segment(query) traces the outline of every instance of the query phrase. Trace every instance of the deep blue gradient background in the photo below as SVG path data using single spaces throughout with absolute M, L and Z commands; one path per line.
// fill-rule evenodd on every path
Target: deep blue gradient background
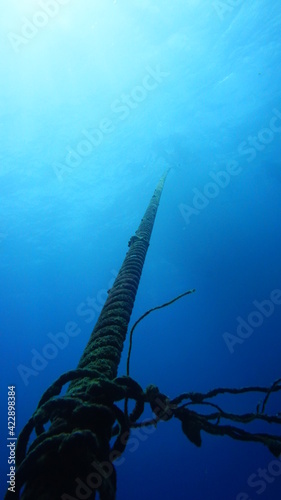
M 5 492 L 7 465 L 6 432 L 6 385 L 16 385 L 17 434 L 33 412 L 43 391 L 63 372 L 76 367 L 97 318 L 79 315 L 77 308 L 91 296 L 100 306 L 104 292 L 123 261 L 129 238 L 137 228 L 157 182 L 167 166 L 173 167 L 165 186 L 132 317 L 132 323 L 148 309 L 173 298 L 189 288 L 196 288 L 196 293 L 144 319 L 135 332 L 130 374 L 144 387 L 152 382 L 171 397 L 186 391 L 206 391 L 219 386 L 269 385 L 281 376 L 280 355 L 280 331 L 281 305 L 276 305 L 273 313 L 230 353 L 223 337 L 225 331 L 237 336 L 238 316 L 246 320 L 255 307 L 252 302 L 267 300 L 274 289 L 280 289 L 280 200 L 281 186 L 280 157 L 281 131 L 268 132 L 275 110 L 281 114 L 280 86 L 281 66 L 281 6 L 268 0 L 231 2 L 144 0 L 87 0 L 56 3 L 52 16 L 39 16 L 46 1 L 11 0 L 1 7 L 1 155 L 0 164 L 1 216 L 0 239 L 1 263 L 1 498 Z M 274 457 L 261 445 L 243 443 L 203 434 L 203 444 L 199 450 L 184 437 L 178 420 L 160 424 L 153 434 L 128 447 L 118 471 L 118 500 L 160 499 L 275 500 L 280 498 L 281 472 L 268 483 L 261 495 L 246 483 L 250 475 L 271 467 Z M 75 321 L 82 331 L 24 383 L 20 366 L 32 368 L 32 349 L 41 353 L 50 341 L 48 334 L 62 332 L 69 321 Z M 212 174 L 224 171 L 233 159 L 240 174 L 231 176 L 225 188 L 217 187 L 213 198 L 207 197 L 195 215 L 189 211 L 197 192 L 208 194 Z M 77 153 L 85 136 L 83 132 L 97 130 L 104 119 L 111 120 L 111 128 L 89 154 L 65 164 L 70 149 Z M 232 411 L 254 411 L 260 396 L 225 399 Z M 157 69 L 164 74 L 151 90 L 143 90 L 144 77 Z M 270 413 L 281 411 L 277 396 L 267 405 Z M 252 137 L 260 137 L 252 153 L 244 154 Z M 125 95 L 134 95 L 122 111 L 116 111 Z M 33 29 L 25 23 L 41 21 L 44 26 Z M 125 372 L 127 342 L 119 374 Z M 281 432 L 272 426 L 261 431 Z M 281 130 L 281 117 L 274 124 Z

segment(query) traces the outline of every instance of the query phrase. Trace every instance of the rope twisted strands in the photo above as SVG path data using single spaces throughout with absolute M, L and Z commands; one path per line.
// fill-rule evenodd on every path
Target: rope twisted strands
M 117 420 L 120 432 L 129 437 L 129 433 L 123 432 L 128 426 L 128 420 L 113 402 L 120 399 L 120 390 L 123 398 L 130 397 L 130 391 L 124 392 L 112 382 L 116 377 L 119 363 L 150 239 L 162 192 L 168 171 L 160 179 L 142 220 L 134 236 L 129 240 L 129 249 L 86 347 L 76 370 L 62 376 L 43 396 L 37 410 L 21 433 L 16 453 L 17 470 L 16 479 L 16 494 L 10 492 L 6 493 L 6 499 L 39 500 L 76 500 L 82 498 L 95 499 L 98 491 L 101 500 L 114 500 L 116 491 L 116 475 L 112 462 L 124 449 L 126 442 L 118 436 L 116 440 L 114 457 L 110 448 L 113 425 Z M 138 393 L 134 419 L 141 413 L 143 405 L 140 393 Z M 26 453 L 28 439 L 33 429 L 37 432 L 37 437 Z M 70 385 L 65 395 L 55 399 L 60 392 L 61 386 L 68 381 Z M 24 490 L 21 497 L 19 491 L 24 484 Z M 50 423 L 47 431 L 43 426 Z M 136 388 L 130 390 L 134 393 Z
M 281 391 L 280 378 L 273 383 L 271 387 L 264 387 L 256 386 L 240 388 L 219 388 L 212 390 L 207 393 L 185 393 L 175 398 L 171 401 L 171 405 L 178 405 L 186 399 L 190 399 L 190 402 L 185 403 L 174 412 L 174 416 L 182 421 L 182 429 L 185 435 L 197 446 L 201 446 L 201 440 L 200 431 L 203 430 L 211 434 L 218 435 L 227 435 L 232 438 L 237 440 L 263 443 L 275 457 L 281 456 L 281 437 L 272 434 L 262 433 L 251 433 L 237 427 L 230 425 L 220 425 L 222 419 L 245 424 L 251 423 L 254 421 L 262 421 L 271 424 L 281 425 L 281 413 L 272 416 L 264 414 L 266 405 L 271 394 Z M 266 394 L 263 402 L 258 404 L 256 412 L 239 415 L 226 412 L 217 405 L 204 400 L 216 397 L 217 395 L 230 394 L 237 395 L 255 392 L 264 393 Z M 199 406 L 211 407 L 217 410 L 217 411 L 208 415 L 204 415 L 191 411 L 186 407 L 194 405 Z M 214 424 L 209 421 L 215 420 Z
M 262 432 L 253 433 L 240 428 L 235 425 L 230 425 L 227 421 L 238 423 L 245 425 L 260 421 L 269 424 L 281 425 L 281 412 L 273 416 L 258 412 L 254 413 L 238 414 L 230 413 L 223 410 L 216 404 L 203 401 L 206 399 L 215 397 L 219 394 L 232 394 L 236 395 L 256 392 L 267 393 L 263 405 L 263 411 L 271 393 L 281 391 L 280 380 L 279 378 L 270 388 L 258 387 L 247 387 L 239 389 L 217 388 L 205 394 L 201 393 L 187 393 L 179 396 L 171 400 L 166 396 L 160 392 L 156 386 L 149 386 L 146 390 L 146 398 L 150 405 L 152 410 L 156 417 L 143 423 L 131 423 L 131 427 L 140 427 L 152 425 L 157 425 L 159 421 L 167 421 L 174 417 L 182 422 L 182 431 L 189 440 L 198 447 L 202 445 L 201 431 L 214 435 L 228 436 L 236 440 L 260 443 L 266 446 L 271 453 L 276 457 L 281 457 L 281 436 Z M 205 408 L 205 414 L 189 410 L 189 406 L 201 406 Z M 208 407 L 217 410 L 208 414 L 206 410 Z M 190 399 L 190 401 L 180 406 L 177 406 L 185 399 Z M 221 421 L 226 421 L 226 424 L 222 424 Z
M 164 185 L 168 172 L 166 172 L 159 182 L 152 197 L 149 205 L 135 235 L 131 237 L 127 254 L 106 301 L 88 343 L 80 360 L 78 367 L 81 368 L 96 369 L 102 372 L 105 377 L 111 379 L 116 376 L 125 338 L 139 283 L 156 215 Z

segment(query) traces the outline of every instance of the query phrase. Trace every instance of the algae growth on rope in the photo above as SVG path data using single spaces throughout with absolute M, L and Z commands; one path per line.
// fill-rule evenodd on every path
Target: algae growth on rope
M 160 306 L 154 307 L 145 313 L 133 326 L 130 336 L 130 346 L 127 363 L 127 375 L 117 377 L 117 371 L 154 223 L 168 170 L 159 181 L 138 229 L 129 242 L 129 249 L 88 342 L 77 368 L 64 374 L 43 394 L 36 410 L 20 434 L 16 451 L 16 492 L 7 491 L 5 499 L 42 500 L 77 500 L 83 498 L 95 499 L 97 494 L 103 500 L 112 500 L 116 498 L 117 481 L 114 462 L 124 451 L 132 429 L 176 418 L 181 422 L 183 433 L 195 446 L 201 446 L 203 431 L 215 435 L 226 435 L 236 440 L 259 442 L 267 446 L 275 457 L 281 454 L 281 437 L 265 433 L 251 433 L 228 423 L 248 424 L 254 421 L 281 424 L 281 415 L 270 416 L 265 414 L 265 408 L 270 396 L 281 390 L 281 378 L 270 387 L 248 387 L 240 389 L 219 388 L 204 394 L 189 392 L 170 399 L 155 386 L 151 385 L 144 389 L 128 375 L 133 332 L 138 323 L 152 312 L 167 306 L 195 290 L 190 290 Z M 239 415 L 228 412 L 209 400 L 221 394 L 239 394 L 256 392 L 264 395 L 263 404 L 258 406 L 255 412 Z M 149 422 L 140 420 L 146 404 L 149 404 L 154 416 Z M 128 414 L 128 399 L 135 403 L 133 411 Z M 66 383 L 70 383 L 65 395 L 60 396 L 62 388 Z M 36 432 L 36 438 L 29 444 L 32 431 Z M 116 403 L 125 402 L 124 412 Z M 201 414 L 198 407 L 205 411 Z M 190 408 L 196 406 L 196 411 Z

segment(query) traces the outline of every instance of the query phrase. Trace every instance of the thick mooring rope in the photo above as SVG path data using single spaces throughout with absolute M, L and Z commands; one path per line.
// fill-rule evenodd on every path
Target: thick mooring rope
M 109 477 L 97 478 L 96 470 L 101 462 L 112 463 L 110 443 L 113 425 L 120 413 L 114 404 L 118 387 L 110 383 L 116 376 L 126 334 L 138 287 L 159 203 L 168 171 L 160 179 L 138 229 L 129 242 L 129 248 L 121 268 L 111 289 L 89 341 L 79 362 L 77 370 L 68 375 L 50 389 L 50 393 L 59 389 L 61 382 L 68 378 L 71 382 L 66 395 L 55 400 L 47 394 L 28 423 L 20 437 L 16 457 L 18 470 L 16 476 L 17 492 L 5 496 L 15 500 L 19 495 L 20 486 L 25 485 L 21 498 L 25 500 L 73 500 L 86 495 L 89 489 L 89 498 L 94 499 L 98 490 L 101 500 L 111 500 L 115 498 L 116 484 L 114 467 Z M 26 453 L 28 438 L 33 427 L 36 431 L 37 437 Z M 51 425 L 44 430 L 44 425 L 49 421 Z
M 275 457 L 279 457 L 281 452 L 281 436 L 264 433 L 251 433 L 232 424 L 233 421 L 244 425 L 260 421 L 264 424 L 281 425 L 281 413 L 271 416 L 265 414 L 265 408 L 270 397 L 281 390 L 281 378 L 270 387 L 218 388 L 205 393 L 188 392 L 171 399 L 152 385 L 143 390 L 138 383 L 128 376 L 116 377 L 119 362 L 153 225 L 167 172 L 160 181 L 138 230 L 129 242 L 129 250 L 77 368 L 60 376 L 42 396 L 37 409 L 20 434 L 16 451 L 16 493 L 7 492 L 5 499 L 42 500 L 94 500 L 98 491 L 101 500 L 114 500 L 116 491 L 116 475 L 113 463 L 124 451 L 132 428 L 154 425 L 175 418 L 180 420 L 184 434 L 195 446 L 201 446 L 202 431 L 215 435 L 225 435 L 237 440 L 263 443 Z M 255 412 L 240 415 L 225 411 L 217 404 L 208 400 L 224 394 L 235 395 L 256 392 L 264 394 L 264 400 L 258 404 Z M 129 361 L 134 327 L 145 317 L 153 311 L 165 307 L 181 297 L 194 291 L 190 290 L 163 305 L 150 309 L 136 322 L 131 331 Z M 155 416 L 149 421 L 139 422 L 147 402 Z M 127 401 L 132 400 L 135 405 L 129 416 Z M 33 431 L 37 436 L 28 449 L 28 442 Z M 65 395 L 59 396 L 65 384 L 70 384 Z M 121 401 L 125 402 L 124 412 L 115 404 Z M 195 412 L 192 408 L 203 407 L 204 413 Z M 19 490 L 24 487 L 21 497 Z
M 131 428 L 156 425 L 161 421 L 167 421 L 174 417 L 181 421 L 183 431 L 190 442 L 200 447 L 202 442 L 201 431 L 214 435 L 226 435 L 236 440 L 263 443 L 275 457 L 281 454 L 281 438 L 277 435 L 265 433 L 251 433 L 233 425 L 221 424 L 221 420 L 246 424 L 261 420 L 269 424 L 281 424 L 281 414 L 270 416 L 264 414 L 265 407 L 271 394 L 281 391 L 280 380 L 276 381 L 271 387 L 249 387 L 238 389 L 219 388 L 205 393 L 185 393 L 171 400 L 155 386 L 151 385 L 144 392 L 137 382 L 127 376 L 119 377 L 111 381 L 104 379 L 96 379 L 97 372 L 79 368 L 63 375 L 43 394 L 36 411 L 23 430 L 19 438 L 17 452 L 17 463 L 20 464 L 17 474 L 18 486 L 22 485 L 27 474 L 35 482 L 40 469 L 40 456 L 47 454 L 57 457 L 53 454 L 58 452 L 60 461 L 69 466 L 69 473 L 72 469 L 72 458 L 70 453 L 78 443 L 85 442 L 93 452 L 99 453 L 97 438 L 90 429 L 81 429 L 71 434 L 67 433 L 63 424 L 58 424 L 46 438 L 44 426 L 51 418 L 52 413 L 59 410 L 74 424 L 80 425 L 82 421 L 101 429 L 110 425 L 112 429 L 111 436 L 117 436 L 112 445 L 108 461 L 103 461 L 109 471 L 108 477 L 103 477 L 103 485 L 100 489 L 101 498 L 114 498 L 115 473 L 112 462 L 124 452 Z M 226 412 L 216 404 L 204 400 L 213 398 L 221 394 L 241 394 L 254 392 L 265 393 L 261 411 L 242 415 Z M 58 397 L 64 385 L 70 381 L 83 378 L 89 378 L 88 388 L 84 400 L 77 398 Z M 60 497 L 64 500 L 70 500 L 82 498 L 93 498 L 98 482 L 94 483 L 89 473 L 85 483 L 79 482 L 75 497 L 65 494 Z M 114 404 L 117 402 L 130 400 L 135 401 L 135 407 L 129 416 Z M 156 417 L 148 421 L 138 423 L 147 402 Z M 216 410 L 215 412 L 202 414 L 189 409 L 190 406 L 200 406 Z M 26 456 L 26 448 L 32 430 L 37 432 L 37 437 L 30 447 Z M 100 462 L 96 460 L 91 465 L 98 471 Z M 85 484 L 90 492 L 89 497 L 85 492 Z M 116 421 L 118 425 L 112 425 Z M 97 472 L 91 474 L 97 476 Z M 75 468 L 76 474 L 79 469 Z

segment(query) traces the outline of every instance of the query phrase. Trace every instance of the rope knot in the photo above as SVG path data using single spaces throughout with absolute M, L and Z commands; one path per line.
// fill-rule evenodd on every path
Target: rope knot
M 161 393 L 157 387 L 153 385 L 149 385 L 146 390 L 146 395 L 149 403 L 154 414 L 156 415 L 157 419 L 165 421 L 169 420 L 172 418 L 177 407 L 177 405 L 173 404 L 169 398 L 165 395 Z

